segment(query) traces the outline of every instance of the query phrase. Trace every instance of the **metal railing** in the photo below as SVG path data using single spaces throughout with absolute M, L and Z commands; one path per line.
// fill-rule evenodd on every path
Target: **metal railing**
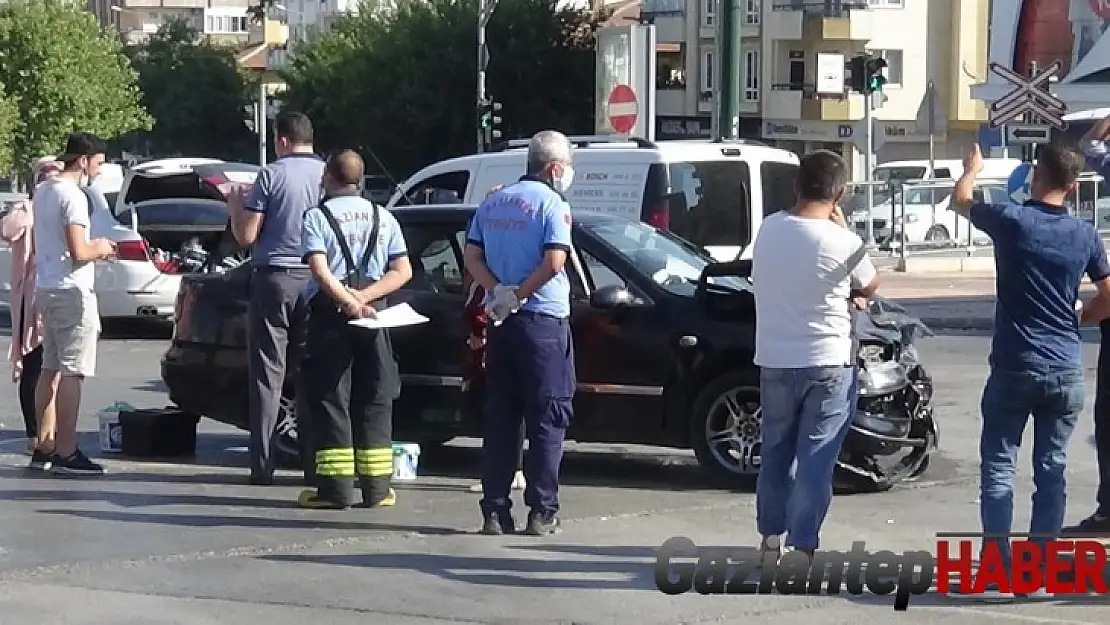
M 903 258 L 910 254 L 962 253 L 971 256 L 981 248 L 990 248 L 992 243 L 988 235 L 974 227 L 968 220 L 949 210 L 948 206 L 955 184 L 954 179 L 940 180 L 880 181 L 852 183 L 842 202 L 842 208 L 849 226 L 867 242 L 870 234 L 873 249 Z M 1098 175 L 1084 174 L 1066 203 L 1070 214 L 1091 223 L 1101 232 L 1110 236 L 1110 185 Z M 978 178 L 975 187 L 976 202 L 1003 203 L 1025 200 L 1020 196 L 1012 199 L 1007 192 L 1007 179 Z M 866 197 L 867 186 L 872 187 L 874 202 L 868 207 Z

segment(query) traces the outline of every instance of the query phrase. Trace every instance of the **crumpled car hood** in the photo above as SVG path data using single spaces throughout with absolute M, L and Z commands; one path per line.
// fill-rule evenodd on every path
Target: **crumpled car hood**
M 920 319 L 909 314 L 906 309 L 892 301 L 876 295 L 871 298 L 868 309 L 854 315 L 857 335 L 860 340 L 878 341 L 909 346 L 914 344 L 917 339 L 935 335 Z

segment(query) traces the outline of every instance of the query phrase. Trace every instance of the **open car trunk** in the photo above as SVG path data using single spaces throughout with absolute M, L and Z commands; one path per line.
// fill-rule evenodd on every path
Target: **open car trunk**
M 116 217 L 124 225 L 137 231 L 143 238 L 143 249 L 129 250 L 135 261 L 148 258 L 164 273 L 182 274 L 219 272 L 237 266 L 247 255 L 236 243 L 230 232 L 226 201 L 234 183 L 249 185 L 257 174 L 256 166 L 222 163 L 173 173 L 135 173 L 118 205 Z

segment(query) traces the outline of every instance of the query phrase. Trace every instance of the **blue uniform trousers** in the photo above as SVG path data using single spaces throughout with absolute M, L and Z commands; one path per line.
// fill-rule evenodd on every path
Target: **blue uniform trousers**
M 499 326 L 489 328 L 487 343 L 487 381 L 483 449 L 483 498 L 480 505 L 485 516 L 494 511 L 507 513 L 511 507 L 510 489 L 517 462 L 519 430 L 523 419 L 529 445 L 523 468 L 526 480 L 525 503 L 535 514 L 552 515 L 558 511 L 559 473 L 566 430 L 572 417 L 572 401 L 576 387 L 573 346 L 569 321 L 529 311 L 520 311 L 512 315 Z

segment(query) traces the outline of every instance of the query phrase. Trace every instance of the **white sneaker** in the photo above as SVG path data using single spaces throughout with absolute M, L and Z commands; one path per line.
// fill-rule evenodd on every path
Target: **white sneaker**
M 511 487 L 515 490 L 524 490 L 526 487 L 526 481 L 524 475 L 522 471 L 515 471 L 514 478 Z

